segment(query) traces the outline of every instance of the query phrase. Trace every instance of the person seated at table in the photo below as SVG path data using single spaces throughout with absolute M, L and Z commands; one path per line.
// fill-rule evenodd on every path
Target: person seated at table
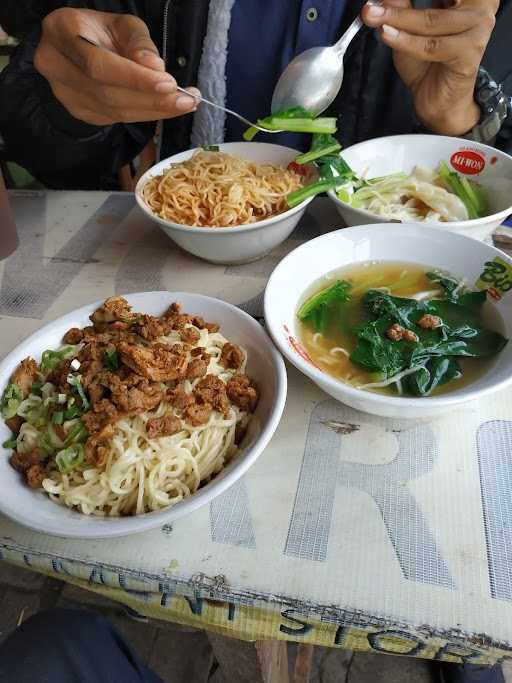
M 387 0 L 384 7 L 363 5 L 362 0 L 313 0 L 307 2 L 264 0 L 103 0 L 1 0 L 0 23 L 10 33 L 19 37 L 22 43 L 0 79 L 0 132 L 7 143 L 6 157 L 22 165 L 48 187 L 66 189 L 117 189 L 119 170 L 134 159 L 154 136 L 156 120 L 164 120 L 161 158 L 196 145 L 241 139 L 243 125 L 231 116 L 224 120 L 215 110 L 201 106 L 195 115 L 196 100 L 175 90 L 176 84 L 200 87 L 204 95 L 222 102 L 253 120 L 270 112 L 272 91 L 280 73 L 295 55 L 310 47 L 334 43 L 361 9 L 366 27 L 355 37 L 346 56 L 344 86 L 329 112 L 339 118 L 339 139 L 344 146 L 372 137 L 423 130 L 454 136 L 473 135 L 502 149 L 512 151 L 512 55 L 508 44 L 512 30 L 512 0 L 453 0 L 436 0 L 439 9 L 427 9 L 423 0 Z M 266 138 L 304 148 L 307 139 L 288 136 Z M 497 81 L 508 95 L 508 110 L 500 100 Z M 481 62 L 493 79 L 477 78 Z M 101 50 L 78 38 L 81 34 L 106 48 Z
M 130 646 L 102 615 L 88 611 L 59 608 L 39 613 L 26 620 L 0 645 L 0 683 L 96 683 L 164 683 L 161 679 L 140 660 Z M 461 666 L 445 664 L 442 681 L 456 683 L 505 683 L 500 667 Z

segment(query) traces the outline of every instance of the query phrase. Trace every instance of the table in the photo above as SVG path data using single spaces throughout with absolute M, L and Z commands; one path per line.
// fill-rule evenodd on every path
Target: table
M 289 394 L 284 417 L 268 449 L 244 478 L 210 505 L 183 519 L 146 534 L 116 540 L 90 541 L 58 539 L 32 532 L 0 517 L 0 557 L 116 599 L 149 616 L 187 624 L 240 639 L 286 641 L 392 653 L 441 660 L 492 663 L 510 655 L 512 639 L 512 445 L 512 391 L 504 392 L 428 423 L 388 420 L 357 413 L 331 399 L 289 366 Z M 186 290 L 221 297 L 260 318 L 265 282 L 278 261 L 301 242 L 341 225 L 330 200 L 317 198 L 290 239 L 267 258 L 248 265 L 228 267 L 207 264 L 183 252 L 139 212 L 129 193 L 13 192 L 12 199 L 20 234 L 20 248 L 0 266 L 0 334 L 2 355 L 45 322 L 86 303 L 111 295 L 146 290 Z

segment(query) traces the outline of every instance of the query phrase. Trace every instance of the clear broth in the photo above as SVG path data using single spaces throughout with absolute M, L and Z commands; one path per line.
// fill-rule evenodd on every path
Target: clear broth
M 356 387 L 374 382 L 376 377 L 358 365 L 351 362 L 349 356 L 358 341 L 349 328 L 370 319 L 364 308 L 360 304 L 361 299 L 368 290 L 381 288 L 394 296 L 409 298 L 420 293 L 432 293 L 428 298 L 443 297 L 443 290 L 426 277 L 426 273 L 437 269 L 413 263 L 369 261 L 333 271 L 324 276 L 310 287 L 301 299 L 301 304 L 310 297 L 330 286 L 337 279 L 349 281 L 352 285 L 351 292 L 352 304 L 345 329 L 339 329 L 325 336 L 312 330 L 307 324 L 299 322 L 299 335 L 301 342 L 316 365 L 325 372 L 335 378 Z M 436 388 L 430 395 L 432 396 L 449 393 L 473 383 L 489 370 L 495 361 L 495 356 L 488 359 L 476 358 L 458 358 L 463 377 Z M 504 333 L 504 325 L 498 310 L 487 301 L 483 308 L 481 319 L 483 325 L 487 328 Z M 382 388 L 370 388 L 366 390 L 387 395 L 397 396 L 395 385 Z

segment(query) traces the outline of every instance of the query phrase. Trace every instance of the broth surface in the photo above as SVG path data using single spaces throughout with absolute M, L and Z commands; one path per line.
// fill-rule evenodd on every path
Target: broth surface
M 409 262 L 388 262 L 368 261 L 332 271 L 324 276 L 307 290 L 301 300 L 301 304 L 310 297 L 329 287 L 337 280 L 344 280 L 351 284 L 350 295 L 351 299 L 344 324 L 324 335 L 314 331 L 307 323 L 298 321 L 300 340 L 316 365 L 331 376 L 356 387 L 378 381 L 374 373 L 369 372 L 361 366 L 351 362 L 349 357 L 357 343 L 357 336 L 350 330 L 354 326 L 373 319 L 360 301 L 369 289 L 378 289 L 395 297 L 414 298 L 422 292 L 427 299 L 444 298 L 444 290 L 436 283 L 431 281 L 426 274 L 437 269 Z M 430 395 L 445 394 L 473 383 L 495 363 L 496 355 L 489 358 L 457 358 L 462 371 L 462 376 L 436 388 Z M 504 326 L 498 311 L 487 301 L 482 308 L 481 324 L 492 330 L 503 332 Z M 391 396 L 397 396 L 396 384 L 381 388 L 372 388 L 367 390 Z

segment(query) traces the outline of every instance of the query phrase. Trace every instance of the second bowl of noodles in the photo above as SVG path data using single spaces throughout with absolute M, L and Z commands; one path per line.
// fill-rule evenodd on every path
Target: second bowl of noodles
M 213 263 L 236 264 L 257 260 L 271 251 L 290 235 L 303 215 L 311 198 L 291 209 L 287 207 L 286 196 L 306 182 L 305 177 L 287 168 L 297 155 L 297 150 L 274 144 L 241 142 L 220 144 L 214 148 L 189 150 L 159 162 L 141 177 L 135 190 L 136 200 L 144 213 L 159 224 L 166 234 L 184 250 Z

